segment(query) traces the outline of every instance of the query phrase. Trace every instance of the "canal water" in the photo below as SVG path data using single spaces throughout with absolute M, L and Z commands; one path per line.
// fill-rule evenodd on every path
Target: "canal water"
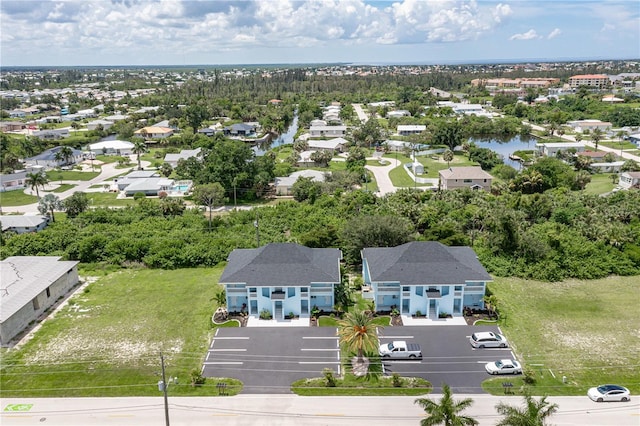
M 535 150 L 536 148 L 537 138 L 530 136 L 516 136 L 503 139 L 497 138 L 470 139 L 476 146 L 490 149 L 500 155 L 503 159 L 504 163 L 515 168 L 516 170 L 520 170 L 523 166 L 517 161 L 513 161 L 508 157 L 516 151 L 527 150 Z

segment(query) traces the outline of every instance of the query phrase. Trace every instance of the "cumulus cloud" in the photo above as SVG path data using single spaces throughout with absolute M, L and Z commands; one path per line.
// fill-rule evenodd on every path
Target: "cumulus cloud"
M 530 29 L 530 30 L 524 33 L 515 34 L 510 37 L 509 40 L 526 40 L 539 39 L 540 37 L 534 29 Z
M 552 39 L 560 35 L 562 32 L 559 28 L 555 28 L 548 34 L 547 39 Z

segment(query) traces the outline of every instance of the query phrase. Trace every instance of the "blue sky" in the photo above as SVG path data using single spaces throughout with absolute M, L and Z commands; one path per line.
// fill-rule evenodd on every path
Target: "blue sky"
M 83 0 L 1 0 L 0 5 L 0 65 L 5 66 L 144 65 L 319 63 L 325 62 L 423 64 L 474 63 L 492 61 L 595 59 L 640 59 L 640 8 L 637 0 L 612 1 L 557 0 L 514 1 L 424 0 L 374 1 L 354 0 Z

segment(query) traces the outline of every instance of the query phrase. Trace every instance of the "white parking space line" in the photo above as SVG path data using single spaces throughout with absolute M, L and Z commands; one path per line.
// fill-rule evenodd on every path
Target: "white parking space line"
M 219 361 L 221 362 L 212 361 L 214 362 L 206 362 L 203 364 L 208 365 L 243 365 L 243 362 L 225 362 Z
M 390 336 L 380 335 L 379 338 L 384 339 L 412 339 L 415 337 L 413 336 Z
M 215 337 L 214 340 L 246 340 L 251 339 L 248 337 L 239 336 L 237 337 Z
M 330 351 L 335 352 L 340 350 L 337 348 L 322 349 L 310 348 L 302 348 L 301 351 Z
M 332 339 L 336 340 L 339 338 L 335 336 L 303 336 L 302 339 L 318 339 L 316 340 L 325 339 Z
M 246 349 L 210 349 L 210 352 L 245 352 L 248 350 Z
M 339 365 L 341 363 L 337 362 L 327 361 L 322 362 L 320 361 L 316 362 L 312 361 L 300 361 L 299 364 L 335 364 Z

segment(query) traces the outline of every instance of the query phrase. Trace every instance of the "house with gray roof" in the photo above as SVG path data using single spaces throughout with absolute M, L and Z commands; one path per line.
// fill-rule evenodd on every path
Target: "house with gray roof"
M 278 195 L 285 196 L 292 195 L 292 188 L 299 178 L 309 178 L 313 181 L 318 182 L 324 182 L 326 178 L 326 172 L 319 171 L 310 169 L 303 170 L 297 171 L 286 177 L 276 177 L 275 182 L 276 194 Z
M 291 243 L 271 243 L 255 249 L 234 249 L 228 257 L 228 263 L 219 281 L 225 287 L 228 312 L 247 312 L 250 316 L 258 318 L 261 312 L 268 311 L 274 320 L 283 320 L 285 315 L 292 313 L 301 317 L 309 317 L 312 308 L 329 311 L 334 307 L 334 289 L 341 284 L 340 270 L 341 250 L 333 248 L 311 248 Z
M 61 297 L 65 296 L 79 281 L 77 266 L 79 262 L 75 261 L 62 261 L 56 256 L 16 256 L 3 259 L 0 264 L 0 345 L 6 346 L 49 309 Z
M 336 151 L 343 152 L 345 148 L 349 143 L 349 141 L 341 137 L 325 140 L 318 140 L 310 139 L 308 142 L 308 146 L 310 150 L 318 150 L 329 151 L 333 153 Z
M 56 155 L 62 148 L 62 146 L 58 146 L 53 148 L 45 150 L 45 151 L 35 156 L 25 159 L 25 164 L 32 166 L 42 166 L 46 168 L 53 168 L 60 167 L 64 165 L 72 165 L 80 162 L 84 159 L 82 151 L 72 148 L 72 154 L 70 158 L 66 160 L 65 159 L 57 160 Z
M 47 216 L 35 215 L 37 216 L 15 215 L 1 215 L 0 220 L 2 232 L 14 232 L 17 234 L 36 232 L 45 228 L 48 224 L 49 220 Z
M 0 192 L 15 190 L 22 190 L 25 188 L 27 171 L 25 169 L 20 171 L 15 171 L 14 173 L 0 174 Z
M 479 190 L 490 191 L 493 177 L 479 166 L 469 166 L 467 167 L 452 167 L 439 171 L 439 185 L 441 190 L 450 190 L 462 188 L 469 188 L 473 190 Z
M 469 247 L 449 247 L 437 242 L 411 242 L 396 247 L 366 248 L 361 251 L 362 260 L 364 288 L 368 290 L 375 303 L 376 311 L 388 311 L 396 309 L 403 315 L 414 315 L 418 312 L 432 319 L 438 318 L 440 314 L 448 314 L 454 316 L 463 316 L 463 308 L 482 308 L 486 285 L 492 278 L 480 263 L 474 251 Z
M 179 160 L 186 160 L 190 158 L 195 158 L 202 161 L 202 148 L 199 147 L 195 149 L 189 150 L 181 150 L 180 153 L 169 153 L 165 155 L 164 162 L 170 164 L 173 168 L 177 167 Z

